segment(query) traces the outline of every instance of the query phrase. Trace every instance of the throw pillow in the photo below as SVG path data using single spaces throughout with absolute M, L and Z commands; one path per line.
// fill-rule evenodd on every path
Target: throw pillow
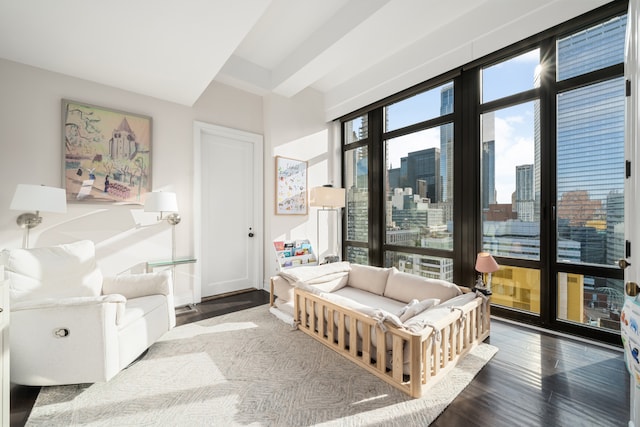
M 436 298 L 429 298 L 431 299 L 426 299 L 416 303 L 409 305 L 405 311 L 399 317 L 400 321 L 404 323 L 404 322 L 418 314 L 440 303 L 440 300 Z

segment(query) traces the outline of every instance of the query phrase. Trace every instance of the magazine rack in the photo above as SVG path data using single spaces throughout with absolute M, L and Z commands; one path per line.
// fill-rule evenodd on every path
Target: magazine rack
M 318 265 L 318 260 L 316 255 L 313 251 L 312 245 L 310 243 L 306 238 L 301 240 L 283 241 L 274 241 L 278 271 L 288 268 L 294 267 L 305 266 Z

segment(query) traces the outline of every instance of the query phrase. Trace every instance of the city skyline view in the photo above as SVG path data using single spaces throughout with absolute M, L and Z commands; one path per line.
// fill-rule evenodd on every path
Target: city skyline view
M 514 106 L 495 115 L 495 127 L 496 155 L 495 164 L 501 166 L 496 168 L 496 183 L 497 203 L 511 203 L 511 197 L 515 189 L 516 166 L 532 163 L 534 144 L 533 126 L 535 113 L 533 103 L 526 103 Z M 526 90 L 534 88 L 534 77 L 540 69 L 538 48 L 512 59 L 484 70 L 482 77 L 484 91 L 482 95 L 483 100 L 489 101 Z M 440 94 L 442 89 L 451 83 L 447 83 L 406 100 L 387 107 L 387 130 L 395 130 L 425 120 L 440 116 Z M 440 133 L 433 131 L 414 133 L 394 139 L 402 144 L 389 144 L 387 164 L 390 169 L 400 167 L 400 159 L 408 153 L 434 147 L 440 148 Z

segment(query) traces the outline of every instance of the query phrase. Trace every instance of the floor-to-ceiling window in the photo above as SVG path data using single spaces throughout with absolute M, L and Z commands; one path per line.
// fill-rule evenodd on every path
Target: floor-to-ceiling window
M 557 278 L 555 293 L 556 320 L 585 325 L 595 328 L 619 330 L 620 310 L 623 303 L 623 286 L 622 273 L 616 264 L 617 260 L 625 258 L 624 223 L 624 189 L 625 169 L 624 146 L 624 123 L 626 87 L 623 74 L 626 16 L 622 15 L 561 36 L 556 40 L 555 95 L 556 118 L 555 159 L 555 267 L 553 271 Z
M 615 343 L 623 275 L 614 262 L 624 256 L 624 96 L 623 62 L 626 5 L 621 2 L 598 10 L 500 51 L 352 114 L 342 119 L 344 179 L 348 200 L 345 218 L 345 260 L 388 266 L 422 276 L 449 280 L 469 286 L 476 281 L 475 254 L 480 251 L 492 253 L 501 267 L 492 277 L 492 304 L 497 314 Z
M 411 97 L 383 107 L 384 118 L 383 143 L 385 203 L 384 218 L 384 265 L 417 275 L 453 281 L 453 219 L 454 139 L 453 114 L 454 82 L 447 82 Z
M 427 277 L 454 280 L 454 238 L 453 223 L 455 166 L 454 161 L 454 80 L 445 78 L 421 88 L 415 88 L 394 102 L 386 104 L 375 110 L 343 120 L 343 167 L 347 201 L 345 220 L 345 259 L 352 262 L 391 266 L 403 271 Z
M 368 115 L 364 115 L 348 121 L 343 124 L 343 138 L 345 150 L 343 154 L 344 158 L 344 184 L 347 192 L 345 240 L 351 242 L 346 247 L 346 259 L 352 262 L 363 264 L 369 264 L 368 244 L 369 240 L 369 209 L 370 205 L 369 194 L 369 160 Z
M 541 268 L 540 221 L 540 146 L 541 142 L 540 113 L 540 81 L 541 65 L 539 48 L 534 48 L 498 62 L 480 68 L 480 136 L 478 140 L 480 151 L 480 190 L 482 233 L 481 250 L 501 259 L 501 270 L 492 274 L 492 304 L 514 308 L 540 315 L 540 272 Z

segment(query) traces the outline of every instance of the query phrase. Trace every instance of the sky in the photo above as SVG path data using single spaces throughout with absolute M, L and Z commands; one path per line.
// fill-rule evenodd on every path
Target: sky
M 511 196 L 515 189 L 515 170 L 518 165 L 534 163 L 534 102 L 530 102 L 497 111 L 494 115 L 495 147 L 495 181 L 498 203 L 511 203 Z M 533 88 L 534 72 L 539 63 L 539 49 L 486 69 L 483 75 L 483 102 L 492 100 Z M 388 129 L 391 130 L 440 116 L 440 96 L 443 85 L 409 99 L 390 106 L 388 110 Z M 389 165 L 394 168 L 400 166 L 400 158 L 405 156 L 410 152 L 433 147 L 440 147 L 440 136 L 439 127 L 390 140 L 388 158 Z

